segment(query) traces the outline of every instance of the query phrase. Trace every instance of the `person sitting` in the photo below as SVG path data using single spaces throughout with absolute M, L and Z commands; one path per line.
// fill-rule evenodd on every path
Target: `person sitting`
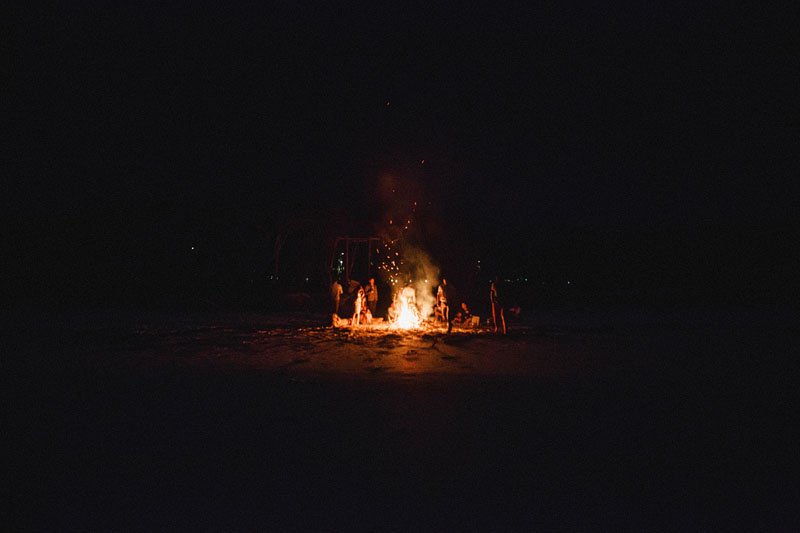
M 469 322 L 470 322 L 472 318 L 472 314 L 467 305 L 464 301 L 461 305 L 461 310 L 458 312 L 462 315 L 464 323 Z
M 456 316 L 453 320 L 453 324 L 459 326 L 464 327 L 468 327 L 472 325 L 472 318 L 473 316 L 466 303 L 462 303 L 461 308 L 456 314 Z
M 372 314 L 368 306 L 367 305 L 362 312 L 361 319 L 361 323 L 363 324 L 367 324 L 367 325 L 371 323 L 373 318 Z
M 332 327 L 345 327 L 350 326 L 351 320 L 347 318 L 343 318 L 339 317 L 339 315 L 334 313 L 332 316 Z

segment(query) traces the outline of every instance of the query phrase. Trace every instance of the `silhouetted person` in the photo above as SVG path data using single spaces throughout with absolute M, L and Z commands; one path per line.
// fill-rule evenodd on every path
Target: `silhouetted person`
M 411 307 L 413 305 L 415 308 L 416 304 L 416 294 L 415 290 L 410 282 L 408 282 L 405 287 L 401 290 L 400 295 L 401 300 L 405 302 L 407 306 Z
M 370 311 L 373 316 L 376 314 L 376 310 L 378 298 L 378 291 L 375 282 L 375 278 L 370 278 L 368 284 L 365 289 L 367 305 Z
M 498 321 L 499 319 L 503 334 L 507 333 L 503 307 L 498 290 L 499 277 L 496 276 L 490 283 L 490 300 L 495 334 L 498 330 Z
M 449 314 L 449 309 L 447 297 L 447 283 L 445 278 L 442 278 L 442 281 L 437 290 L 436 302 L 440 312 L 443 320 L 448 324 L 448 330 L 450 325 Z
M 341 284 L 339 283 L 338 279 L 334 279 L 334 280 L 331 286 L 332 312 L 338 316 L 341 297 L 343 293 L 343 289 Z

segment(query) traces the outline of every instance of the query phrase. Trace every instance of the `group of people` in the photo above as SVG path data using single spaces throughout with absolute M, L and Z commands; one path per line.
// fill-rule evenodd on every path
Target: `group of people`
M 339 316 L 339 312 L 344 289 L 338 280 L 334 280 L 331 286 L 332 309 L 333 325 L 336 326 L 348 325 L 371 324 L 376 311 L 378 298 L 378 291 L 374 278 L 370 278 L 367 284 L 361 285 L 356 282 L 352 282 L 351 288 L 357 287 L 354 302 L 354 313 L 352 319 L 344 319 Z
M 340 326 L 366 324 L 371 324 L 375 318 L 378 299 L 378 290 L 374 278 L 370 278 L 366 284 L 362 285 L 357 282 L 351 281 L 350 291 L 355 291 L 354 304 L 354 312 L 351 319 L 341 318 L 339 314 L 344 289 L 338 280 L 334 280 L 331 287 L 333 326 Z M 445 322 L 449 333 L 453 325 L 460 326 L 469 326 L 473 324 L 473 316 L 466 302 L 462 302 L 460 308 L 451 321 L 448 300 L 448 290 L 447 281 L 444 277 L 436 291 L 436 303 L 434 309 L 434 320 Z M 493 330 L 507 334 L 504 307 L 499 295 L 498 286 L 499 279 L 496 277 L 490 281 L 489 292 Z M 397 299 L 401 299 L 411 306 L 416 309 L 416 295 L 413 287 L 409 283 L 396 294 L 387 311 L 387 320 L 391 323 L 397 319 L 398 311 Z
M 447 281 L 443 278 L 437 290 L 435 317 L 448 323 L 448 331 L 450 331 L 452 325 L 468 326 L 473 324 L 473 316 L 465 301 L 461 303 L 461 307 L 456 313 L 454 318 L 450 321 L 450 311 L 447 299 Z M 504 307 L 500 299 L 498 288 L 499 278 L 495 277 L 490 283 L 489 295 L 492 317 L 493 332 L 502 331 L 503 334 L 507 334 L 507 328 L 505 318 Z

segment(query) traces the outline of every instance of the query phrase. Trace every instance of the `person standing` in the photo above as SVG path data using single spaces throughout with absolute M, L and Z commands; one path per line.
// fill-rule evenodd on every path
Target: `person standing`
M 408 281 L 405 286 L 400 292 L 400 301 L 405 303 L 405 305 L 416 310 L 416 300 L 415 295 L 416 293 L 411 281 Z
M 437 294 L 436 301 L 440 311 L 442 318 L 445 322 L 449 324 L 449 309 L 447 297 L 447 282 L 445 278 L 442 278 L 442 281 L 437 290 Z
M 502 328 L 502 332 L 505 336 L 507 332 L 504 314 L 503 306 L 499 295 L 497 286 L 499 282 L 499 277 L 495 275 L 490 284 L 490 299 L 494 329 L 495 334 L 498 332 L 498 320 L 500 321 Z
M 355 300 L 354 305 L 354 314 L 352 320 L 352 326 L 354 327 L 360 324 L 362 315 L 362 310 L 364 306 L 365 299 L 365 295 L 363 287 L 359 287 Z
M 343 289 L 341 284 L 339 283 L 338 279 L 334 279 L 334 280 L 331 286 L 331 297 L 332 301 L 333 313 L 338 315 L 341 297 L 343 293 Z
M 375 282 L 375 278 L 370 278 L 365 290 L 366 298 L 367 302 L 367 306 L 373 316 L 375 317 L 378 298 L 378 291 Z

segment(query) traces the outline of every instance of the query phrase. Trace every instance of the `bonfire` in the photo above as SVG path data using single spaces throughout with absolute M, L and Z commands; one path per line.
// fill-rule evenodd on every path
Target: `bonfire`
M 401 329 L 415 329 L 420 327 L 422 321 L 414 298 L 408 295 L 407 291 L 404 289 L 398 296 L 398 302 L 399 308 L 394 325 Z

